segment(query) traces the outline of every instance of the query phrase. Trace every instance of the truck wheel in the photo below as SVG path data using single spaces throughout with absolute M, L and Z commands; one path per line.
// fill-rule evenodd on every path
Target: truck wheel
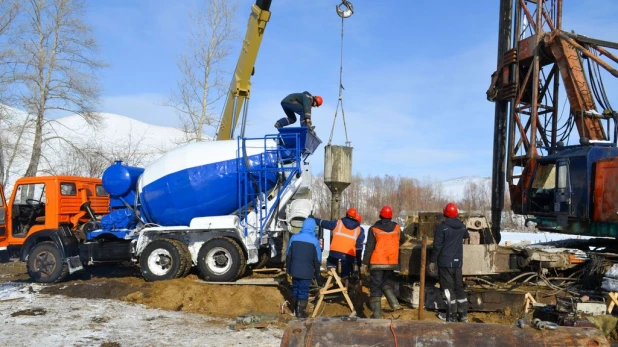
M 184 270 L 186 262 L 181 249 L 172 239 L 159 239 L 152 242 L 146 246 L 140 257 L 140 267 L 143 277 L 148 281 L 167 280 L 177 278 Z
M 181 257 L 185 260 L 183 260 L 184 267 L 181 269 L 179 269 L 178 278 L 187 276 L 190 271 L 192 267 L 192 259 L 191 254 L 186 244 L 180 240 L 174 239 L 168 239 L 174 243 L 181 253 Z
M 207 281 L 223 282 L 234 281 L 242 274 L 238 273 L 246 268 L 246 260 L 243 252 L 241 248 L 237 243 L 230 239 L 225 237 L 218 237 L 206 242 L 201 248 L 198 255 L 198 269 L 201 277 Z
M 58 248 L 54 242 L 46 241 L 35 245 L 28 254 L 27 265 L 27 270 L 29 275 L 35 282 L 46 283 L 54 283 L 59 282 L 65 279 L 69 272 L 68 265 L 63 262 L 60 250 Z

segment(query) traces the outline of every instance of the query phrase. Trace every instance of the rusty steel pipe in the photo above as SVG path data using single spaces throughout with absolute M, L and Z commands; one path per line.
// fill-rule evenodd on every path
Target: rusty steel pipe
M 351 320 L 347 317 L 343 319 L 325 318 L 294 320 L 289 323 L 284 332 L 281 343 L 282 347 L 297 346 L 395 346 L 395 341 L 401 346 L 476 346 L 605 346 L 610 347 L 609 343 L 600 330 L 594 328 L 572 327 L 559 327 L 555 330 L 538 330 L 529 326 L 522 328 L 511 326 L 495 324 L 476 324 L 418 321 L 410 321 L 378 319 L 365 319 Z
M 585 48 L 574 40 L 563 33 L 559 33 L 558 36 L 567 42 L 585 55 L 589 58 L 593 60 L 600 65 L 607 71 L 613 75 L 613 76 L 618 77 L 618 71 Z
M 423 236 L 422 239 L 421 257 L 420 272 L 419 304 L 418 309 L 418 320 L 420 321 L 424 319 L 423 315 L 424 313 L 425 279 L 426 258 L 427 244 L 427 236 Z

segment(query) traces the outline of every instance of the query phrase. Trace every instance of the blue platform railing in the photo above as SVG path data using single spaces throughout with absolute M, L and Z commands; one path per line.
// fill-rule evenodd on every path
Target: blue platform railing
M 267 135 L 261 138 L 238 138 L 238 155 L 237 159 L 238 171 L 238 200 L 239 204 L 237 212 L 240 219 L 243 223 L 245 236 L 248 236 L 248 224 L 247 217 L 253 210 L 256 214 L 256 225 L 261 240 L 268 223 L 272 220 L 274 213 L 278 213 L 282 197 L 286 190 L 302 173 L 302 164 L 315 150 L 322 141 L 313 133 L 309 132 L 307 127 L 288 127 L 279 129 L 279 134 Z M 247 148 L 248 142 L 261 143 L 263 153 L 259 157 L 259 162 L 253 162 L 248 161 Z M 278 163 L 277 167 L 269 167 L 265 164 L 272 161 L 273 157 Z M 271 197 L 271 192 L 277 188 L 277 194 Z

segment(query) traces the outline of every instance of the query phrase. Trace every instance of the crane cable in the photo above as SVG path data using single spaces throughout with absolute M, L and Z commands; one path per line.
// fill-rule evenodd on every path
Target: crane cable
M 343 121 L 344 129 L 346 140 L 345 142 L 348 147 L 351 143 L 348 138 L 347 132 L 347 128 L 345 119 L 345 115 L 343 103 L 343 96 L 342 94 L 344 89 L 342 81 L 343 69 L 343 53 L 344 31 L 344 19 L 349 18 L 354 12 L 352 4 L 346 0 L 342 0 L 342 3 L 336 7 L 337 13 L 341 18 L 341 32 L 340 55 L 340 68 L 339 91 L 338 102 L 335 113 L 332 126 L 330 135 L 328 145 L 331 145 L 334 132 L 335 125 L 338 113 L 339 107 L 341 107 L 341 112 Z M 345 11 L 341 9 L 345 7 Z

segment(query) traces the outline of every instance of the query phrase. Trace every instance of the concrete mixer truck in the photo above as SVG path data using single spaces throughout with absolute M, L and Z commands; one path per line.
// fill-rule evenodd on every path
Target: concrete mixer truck
M 297 231 L 306 217 L 312 212 L 310 193 L 311 174 L 308 159 L 322 141 L 305 127 L 288 127 L 279 129 L 279 133 L 261 138 L 239 138 L 235 140 L 192 143 L 171 150 L 145 168 L 131 167 L 118 162 L 105 169 L 101 184 L 109 195 L 109 213 L 101 216 L 100 209 L 95 212 L 90 198 L 97 195 L 82 194 L 81 209 L 87 217 L 77 224 L 67 223 L 38 236 L 43 242 L 28 242 L 32 246 L 23 250 L 22 260 L 27 260 L 29 276 L 37 282 L 59 282 L 71 273 L 96 263 L 132 261 L 139 267 L 145 279 L 151 281 L 171 279 L 185 276 L 195 266 L 203 280 L 223 282 L 236 280 L 244 273 L 248 265 L 256 265 L 281 252 L 281 242 L 277 242 L 285 233 Z

